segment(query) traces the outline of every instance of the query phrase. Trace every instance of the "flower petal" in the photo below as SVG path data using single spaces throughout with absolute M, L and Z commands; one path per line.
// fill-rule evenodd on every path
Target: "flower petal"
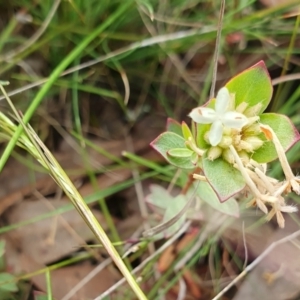
M 216 114 L 214 110 L 210 108 L 202 107 L 198 107 L 194 109 L 193 109 L 189 115 L 192 119 L 194 122 L 202 124 L 209 124 L 214 122 L 216 118 Z
M 228 108 L 230 99 L 230 95 L 228 89 L 225 87 L 224 87 L 220 89 L 217 95 L 215 105 L 215 110 L 217 114 L 222 115 L 225 113 Z
M 221 141 L 223 133 L 223 126 L 221 121 L 219 120 L 215 120 L 217 121 L 214 121 L 210 129 L 209 134 L 209 141 L 212 146 L 217 146 Z
M 226 112 L 222 117 L 222 121 L 224 125 L 230 128 L 239 129 L 240 129 L 248 123 L 248 121 L 247 117 L 240 113 L 236 112 Z

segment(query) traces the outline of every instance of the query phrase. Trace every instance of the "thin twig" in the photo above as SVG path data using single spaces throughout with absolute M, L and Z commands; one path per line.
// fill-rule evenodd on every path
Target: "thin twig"
M 63 300 L 68 300 L 70 299 L 91 280 L 98 274 L 108 266 L 112 263 L 112 259 L 109 257 L 102 262 L 89 273 L 71 289 L 62 299 Z M 132 234 L 130 238 L 137 238 L 140 236 L 142 228 L 140 227 Z M 126 244 L 124 248 L 125 248 L 125 250 L 130 248 L 130 244 Z
M 291 74 L 283 76 L 281 76 L 272 80 L 272 85 L 274 86 L 280 84 L 284 82 L 298 80 L 300 79 L 300 73 L 294 73 L 296 74 Z
M 233 281 L 229 284 L 219 293 L 211 300 L 215 300 L 220 299 L 221 295 L 222 296 L 232 287 L 238 282 L 248 273 L 262 261 L 274 248 L 281 244 L 283 244 L 289 241 L 291 241 L 299 236 L 300 236 L 300 230 L 297 231 L 279 240 L 274 242 L 264 250 L 260 256 L 259 256 L 241 272 Z
M 151 255 L 144 260 L 141 264 L 132 271 L 132 274 L 136 274 L 139 271 L 149 262 L 154 258 L 161 253 L 176 241 L 182 234 L 186 232 L 189 227 L 191 223 L 191 221 L 187 221 L 176 234 L 175 234 L 162 246 L 158 249 L 156 251 L 153 255 Z M 120 286 L 127 281 L 123 278 L 120 280 L 106 291 L 98 297 L 93 300 L 102 300 L 113 292 Z
M 242 226 L 243 242 L 245 253 L 245 258 L 243 268 L 244 269 L 246 268 L 248 261 L 248 251 L 246 239 L 245 232 L 245 223 L 243 220 Z
M 82 245 L 89 254 L 98 260 L 99 260 L 100 257 L 96 250 L 90 248 L 86 243 L 86 242 L 76 231 L 63 216 L 64 215 L 57 215 L 58 220 L 55 222 L 59 221 L 61 224 L 65 229 L 72 237 L 78 244 Z M 36 190 L 32 193 L 40 200 L 42 200 L 46 207 L 53 211 L 55 210 L 55 208 L 52 203 L 45 198 L 39 191 Z
M 177 300 L 182 300 L 186 299 L 187 290 L 187 286 L 183 278 L 180 278 L 179 281 L 179 290 L 177 298 Z
M 68 292 L 62 299 L 63 300 L 68 300 L 74 296 L 80 290 L 90 281 L 98 274 L 102 271 L 113 262 L 111 258 L 107 258 L 100 264 L 96 267 L 89 273 Z

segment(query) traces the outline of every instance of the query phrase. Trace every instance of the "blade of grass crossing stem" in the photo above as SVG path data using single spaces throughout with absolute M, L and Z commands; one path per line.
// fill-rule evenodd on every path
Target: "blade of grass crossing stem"
M 125 157 L 138 164 L 142 166 L 145 166 L 160 173 L 170 177 L 171 178 L 174 173 L 173 172 L 175 171 L 168 169 L 170 168 L 163 167 L 149 160 L 143 158 L 132 153 L 125 151 L 123 151 L 122 154 Z
M 79 108 L 78 90 L 77 88 L 79 71 L 75 71 L 73 75 L 72 96 L 72 100 L 74 123 L 75 131 L 79 137 L 79 139 L 81 146 L 81 157 L 83 157 L 85 163 L 88 176 L 92 185 L 95 190 L 99 189 L 98 186 L 95 174 L 90 167 L 88 155 L 86 151 L 86 146 L 81 127 L 81 122 Z M 114 222 L 110 214 L 107 206 L 105 202 L 105 198 L 100 198 L 98 201 L 103 214 L 104 214 L 105 220 L 110 230 L 113 243 L 121 240 L 117 230 L 114 224 Z M 127 258 L 125 257 L 124 262 L 129 270 L 131 270 L 131 266 Z M 78 57 L 75 61 L 75 65 L 79 65 L 80 61 Z
M 70 211 L 75 207 L 71 204 L 67 204 L 61 207 L 54 210 L 37 216 L 17 223 L 5 226 L 0 228 L 0 234 L 14 230 L 40 221 L 54 216 L 60 214 Z M 137 181 L 131 179 L 107 188 L 100 191 L 97 191 L 90 195 L 85 198 L 85 203 L 90 204 L 96 202 L 99 198 L 104 197 L 110 196 L 131 186 Z M 157 172 L 150 172 L 141 175 L 141 180 L 147 179 L 157 175 Z
M 86 145 L 83 138 L 79 107 L 79 102 L 78 91 L 77 87 L 79 71 L 73 72 L 72 96 L 72 102 L 74 122 L 74 126 L 76 132 L 80 138 L 81 147 L 80 152 L 85 164 L 88 176 L 92 185 L 95 190 L 99 189 L 98 186 L 95 174 L 91 168 L 89 163 L 89 159 L 88 155 L 86 151 Z M 118 232 L 115 226 L 112 218 L 105 202 L 105 198 L 100 198 L 99 201 L 100 207 L 104 215 L 106 223 L 107 223 L 111 233 L 112 241 L 115 242 L 119 241 L 120 239 Z M 128 269 L 131 270 L 131 267 L 128 259 L 123 259 Z M 80 59 L 76 57 L 75 61 L 75 65 L 78 65 L 80 63 Z
M 60 75 L 68 66 L 71 62 L 75 60 L 80 54 L 88 45 L 91 42 L 110 25 L 114 23 L 117 19 L 121 17 L 125 12 L 133 3 L 133 1 L 124 1 L 118 9 L 112 14 L 98 27 L 79 44 L 54 70 L 48 80 L 39 91 L 24 115 L 23 121 L 26 125 L 30 119 L 37 108 L 55 81 Z M 0 172 L 1 172 L 17 141 L 23 130 L 20 124 L 17 130 L 12 137 L 10 141 L 6 147 L 0 159 Z
M 55 180 L 61 187 L 68 196 L 71 201 L 90 228 L 98 239 L 104 246 L 108 252 L 111 257 L 114 261 L 123 275 L 127 280 L 129 284 L 139 299 L 147 299 L 134 279 L 129 271 L 118 253 L 114 247 L 111 243 L 105 232 L 89 208 L 84 201 L 79 193 L 58 163 L 55 159 L 50 152 L 40 140 L 34 132 L 30 130 L 28 134 L 30 134 L 35 140 L 41 148 L 45 158 L 47 160 L 47 164 L 50 168 L 50 173 Z

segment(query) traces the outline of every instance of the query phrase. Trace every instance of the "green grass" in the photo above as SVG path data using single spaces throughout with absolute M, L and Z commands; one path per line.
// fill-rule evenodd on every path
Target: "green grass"
M 174 118 L 180 121 L 185 118 L 191 108 L 207 100 L 211 83 L 215 42 L 219 10 L 219 1 L 147 0 L 106 1 L 85 0 L 55 1 L 59 5 L 49 23 L 36 41 L 30 44 L 30 39 L 44 23 L 53 7 L 53 0 L 39 1 L 20 0 L 0 4 L 5 19 L 0 30 L 0 79 L 10 81 L 10 85 L 6 87 L 17 109 L 22 111 L 24 125 L 30 122 L 52 151 L 50 140 L 55 129 L 44 116 L 46 111 L 55 118 L 60 112 L 71 121 L 60 125 L 67 136 L 74 138 L 81 149 L 81 156 L 85 166 L 86 180 L 92 184 L 95 191 L 84 199 L 85 204 L 99 204 L 110 229 L 111 244 L 121 242 L 105 200 L 136 184 L 134 178 L 101 190 L 97 186 L 95 178 L 106 170 L 92 170 L 86 149 L 93 148 L 111 161 L 108 170 L 130 169 L 132 162 L 140 167 L 140 179 L 170 183 L 175 172 L 174 168 L 159 164 L 140 155 L 124 152 L 122 157 L 113 155 L 88 139 L 91 135 L 100 139 L 103 125 L 98 114 L 101 107 L 89 111 L 86 119 L 84 101 L 97 99 L 98 106 L 113 107 L 126 129 L 135 128 L 147 114 Z M 220 49 L 221 58 L 227 63 L 219 66 L 217 86 L 221 86 L 228 78 L 260 59 L 264 59 L 271 72 L 278 76 L 288 71 L 298 73 L 300 68 L 293 64 L 293 70 L 289 70 L 289 63 L 295 55 L 300 55 L 296 44 L 300 18 L 282 18 L 283 14 L 297 5 L 299 1 L 288 1 L 280 6 L 265 8 L 256 1 L 238 1 L 228 0 L 226 4 Z M 270 110 L 289 115 L 299 129 L 299 87 L 293 82 L 286 82 L 279 85 L 276 89 Z M 20 137 L 26 137 L 22 124 L 10 131 L 0 122 L 0 140 L 6 142 L 0 157 L 0 170 L 5 169 L 8 158 L 15 157 L 30 169 L 38 168 L 14 146 L 20 145 Z M 165 294 L 181 279 L 182 269 L 175 274 L 172 266 L 169 271 L 158 279 L 152 291 L 145 290 L 146 298 L 155 299 L 157 293 Z M 75 208 L 70 204 L 32 219 L 1 227 L 0 235 L 52 216 L 58 215 Z M 203 246 L 206 251 L 200 251 L 185 267 L 194 269 L 201 255 L 206 256 L 210 247 L 216 262 L 220 261 L 216 242 L 208 237 Z M 153 278 L 158 254 L 141 273 L 150 283 Z M 33 19 L 31 24 L 19 24 L 13 14 L 25 12 Z M 299 161 L 299 144 L 288 153 L 291 162 Z M 47 299 L 51 299 L 51 272 L 43 269 L 49 286 Z M 242 39 L 236 44 L 227 43 L 230 35 L 239 33 Z M 0 110 L 8 116 L 10 111 L 6 107 L 4 100 L 0 100 Z M 131 299 L 133 295 L 128 286 L 123 288 L 125 299 Z M 272 174 L 279 174 L 279 167 L 274 163 L 271 168 Z M 175 185 L 180 187 L 184 185 L 181 177 Z M 140 254 L 140 258 L 150 255 L 146 250 Z M 49 169 L 49 161 L 46 160 L 45 167 Z M 38 153 L 33 156 L 37 159 L 42 153 Z M 279 72 L 279 66 L 285 67 Z M 114 139 L 108 135 L 105 139 Z M 128 257 L 126 264 L 130 268 Z

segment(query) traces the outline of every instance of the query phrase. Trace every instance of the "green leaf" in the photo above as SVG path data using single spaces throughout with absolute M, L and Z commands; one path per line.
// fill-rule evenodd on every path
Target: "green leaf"
M 150 145 L 157 151 L 170 163 L 179 168 L 188 169 L 194 169 L 195 165 L 191 162 L 191 158 L 189 157 L 173 157 L 167 154 L 172 149 L 176 148 L 176 149 L 180 148 L 187 149 L 185 145 L 185 140 L 180 136 L 172 132 L 164 132 L 155 139 Z
M 167 190 L 163 187 L 159 185 L 153 184 L 151 185 L 150 186 L 150 193 L 146 198 L 146 200 L 149 204 L 154 206 L 163 210 L 163 211 L 166 210 L 172 198 L 173 198 Z
M 182 122 L 182 133 L 185 140 L 189 140 L 190 136 L 193 140 L 193 136 L 191 131 L 187 124 L 184 122 Z
M 249 107 L 255 106 L 260 103 L 261 107 L 258 114 L 261 114 L 267 107 L 271 99 L 273 90 L 270 77 L 267 69 L 264 62 L 260 60 L 260 62 L 242 72 L 234 77 L 225 85 L 228 89 L 230 93 L 235 93 L 235 102 L 236 106 L 243 102 L 248 103 Z
M 159 213 L 162 213 L 164 216 L 162 222 L 163 223 L 167 222 L 178 214 L 184 207 L 187 201 L 186 196 L 182 195 L 177 195 L 179 196 L 174 197 L 164 188 L 158 185 L 150 185 L 150 194 L 146 198 L 146 200 L 150 205 L 160 209 Z M 177 220 L 177 222 L 164 230 L 164 237 L 169 236 L 173 234 L 180 229 L 186 218 L 186 214 L 183 214 L 183 216 Z
M 215 192 L 212 188 L 207 182 L 201 181 L 200 180 L 199 185 L 197 190 L 197 194 L 200 199 L 208 204 L 215 209 L 225 214 L 236 217 L 239 217 L 239 206 L 237 202 L 234 198 L 230 198 L 226 201 L 222 203 L 218 198 Z
M 18 291 L 18 287 L 16 283 L 15 282 L 15 278 L 12 274 L 6 273 L 0 273 L 0 295 L 1 293 L 1 289 L 2 291 L 11 292 L 16 292 Z
M 210 129 L 211 125 L 212 124 L 196 124 L 196 145 L 201 149 L 207 149 L 211 147 L 211 145 L 210 145 L 205 141 L 204 136 L 206 132 Z
M 164 215 L 163 222 L 164 223 L 168 221 L 180 213 L 180 212 L 184 207 L 187 201 L 185 195 L 178 195 L 178 196 L 172 199 L 169 203 L 166 210 Z M 175 233 L 181 228 L 184 223 L 186 218 L 186 214 L 183 214 L 176 222 L 176 223 L 167 228 L 164 232 L 165 236 L 165 237 L 169 237 Z
M 273 129 L 285 151 L 289 150 L 297 141 L 299 141 L 300 137 L 299 133 L 291 121 L 287 116 L 279 114 L 271 113 L 267 113 L 260 116 L 260 123 L 268 125 Z M 263 133 L 258 136 L 265 141 L 262 147 L 255 151 L 252 158 L 259 163 L 267 163 L 274 160 L 278 157 L 273 142 L 266 139 Z
M 191 157 L 191 156 L 194 152 L 186 148 L 185 149 L 183 148 L 173 148 L 168 151 L 168 155 L 170 155 L 170 156 L 179 158 L 182 157 Z
M 245 186 L 245 182 L 240 172 L 230 164 L 221 158 L 216 159 L 212 161 L 207 158 L 207 153 L 205 153 L 202 160 L 203 167 L 203 171 L 209 183 L 212 187 L 216 193 L 220 201 L 223 202 L 242 190 Z
M 167 131 L 170 132 L 176 133 L 178 135 L 182 137 L 183 137 L 182 132 L 182 128 L 180 123 L 175 120 L 171 118 L 168 118 L 167 121 Z

